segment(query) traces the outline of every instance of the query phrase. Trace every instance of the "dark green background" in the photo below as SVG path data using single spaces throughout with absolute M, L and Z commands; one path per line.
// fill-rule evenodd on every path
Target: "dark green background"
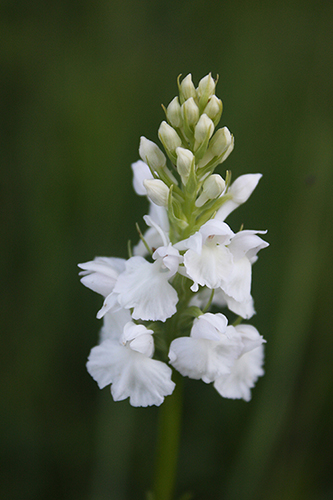
M 182 437 L 177 492 L 194 491 L 196 500 L 327 500 L 333 498 L 332 469 L 332 293 L 333 61 L 333 4 L 329 1 L 282 1 L 278 2 L 193 0 L 179 1 L 99 0 L 1 1 L 0 26 L 1 48 L 1 309 L 1 475 L 0 498 L 16 500 L 140 500 L 150 484 L 154 458 L 157 409 L 133 409 L 127 401 L 114 404 L 107 389 L 101 392 L 85 370 L 86 357 L 97 338 L 99 323 L 94 317 L 102 299 L 78 283 L 76 263 L 92 259 L 96 255 L 127 256 L 127 239 L 136 240 L 135 222 L 140 221 L 148 205 L 132 192 L 130 163 L 137 160 L 140 135 L 157 142 L 157 128 L 164 117 L 160 104 L 167 104 L 176 94 L 176 76 L 191 72 L 195 83 L 209 71 L 220 76 L 216 94 L 225 102 L 222 122 L 235 134 L 235 150 L 221 170 L 231 169 L 234 178 L 242 174 L 261 172 L 264 176 L 249 202 L 227 219 L 233 228 L 269 229 L 266 237 L 271 246 L 262 252 L 254 270 L 253 289 L 257 312 L 253 322 L 267 340 L 266 376 L 259 380 L 250 403 L 222 399 L 212 387 L 197 381 L 186 380 Z

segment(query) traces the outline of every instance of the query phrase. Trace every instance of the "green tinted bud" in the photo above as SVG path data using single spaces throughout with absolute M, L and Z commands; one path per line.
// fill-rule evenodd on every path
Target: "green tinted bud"
M 158 179 L 147 179 L 142 182 L 147 191 L 147 195 L 150 200 L 154 203 L 159 206 L 168 206 L 169 189 L 164 183 L 164 182 Z
M 214 94 L 216 84 L 210 73 L 208 75 L 201 79 L 198 86 L 197 90 L 197 94 L 199 101 L 199 106 L 201 111 L 204 109 L 212 95 Z
M 181 177 L 183 184 L 185 185 L 187 181 L 190 174 L 191 168 L 192 163 L 194 159 L 194 155 L 193 154 L 190 150 L 180 147 L 179 146 L 176 150 L 177 158 L 177 170 L 179 174 Z
M 208 149 L 200 160 L 197 165 L 197 169 L 201 171 L 201 175 L 206 175 L 207 172 L 212 172 L 216 166 L 220 164 L 226 160 L 229 155 L 233 150 L 234 146 L 234 138 L 233 136 L 226 127 L 222 128 L 223 129 L 218 129 L 210 141 Z
M 217 130 L 212 138 L 210 142 L 209 149 L 208 151 L 212 153 L 212 156 L 219 156 L 225 152 L 230 146 L 232 142 L 232 136 L 230 132 L 227 127 L 223 127 L 223 128 Z
M 215 199 L 221 195 L 225 188 L 225 181 L 221 176 L 217 174 L 213 174 L 206 179 L 203 185 L 202 192 L 194 204 L 198 207 L 202 206 L 209 200 Z
M 231 136 L 231 142 L 230 144 L 225 151 L 222 156 L 221 163 L 225 161 L 231 153 L 233 151 L 234 147 L 234 136 Z
M 208 102 L 204 110 L 204 113 L 213 121 L 215 126 L 217 125 L 219 121 L 222 114 L 222 108 L 223 110 L 222 101 L 219 99 L 214 95 L 213 95 Z
M 177 147 L 181 146 L 182 142 L 180 138 L 176 132 L 167 122 L 163 121 L 160 126 L 158 131 L 158 135 L 164 147 L 168 153 L 175 157 L 175 151 Z
M 152 170 L 157 171 L 162 168 L 166 165 L 166 157 L 157 145 L 143 136 L 140 139 L 139 154 L 142 160 L 150 166 Z
M 168 120 L 172 126 L 178 128 L 182 126 L 182 117 L 181 110 L 179 102 L 177 95 L 169 104 L 166 110 L 166 115 Z
M 186 124 L 193 129 L 194 127 L 197 123 L 199 119 L 199 109 L 195 102 L 193 98 L 192 97 L 188 99 L 182 104 L 181 109 L 182 115 Z
M 214 79 L 212 77 L 210 72 L 209 74 L 202 78 L 199 83 L 197 90 L 197 94 L 200 100 L 205 94 L 206 96 L 207 94 L 208 98 L 213 95 L 215 91 L 216 83 Z
M 191 97 L 196 98 L 197 96 L 196 91 L 194 85 L 192 81 L 192 75 L 188 74 L 182 81 L 179 87 L 180 97 L 181 103 L 182 103 Z
M 207 144 L 214 131 L 214 125 L 212 121 L 206 114 L 202 114 L 195 128 L 194 134 L 195 140 L 195 150 L 199 149 L 200 146 Z

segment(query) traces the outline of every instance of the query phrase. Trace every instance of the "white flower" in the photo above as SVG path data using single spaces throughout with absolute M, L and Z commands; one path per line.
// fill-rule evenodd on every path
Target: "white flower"
M 250 196 L 256 187 L 259 181 L 263 174 L 246 174 L 237 178 L 231 185 L 227 193 L 231 198 L 225 202 L 217 212 L 215 219 L 219 220 L 224 221 L 229 214 L 239 206 L 247 201 Z
M 264 372 L 262 367 L 263 363 L 264 355 L 263 343 L 266 342 L 259 333 L 256 328 L 251 325 L 243 324 L 234 327 L 241 336 L 243 344 L 243 349 L 240 356 L 233 366 L 229 375 L 223 375 L 217 378 L 214 384 L 215 389 L 224 397 L 235 399 L 243 399 L 248 402 L 251 398 L 251 388 L 253 388 L 259 376 L 263 376 Z
M 96 257 L 93 261 L 86 262 L 78 265 L 83 270 L 78 274 L 82 276 L 81 281 L 85 286 L 98 293 L 106 297 L 112 292 L 118 277 L 125 269 L 125 264 L 126 260 L 121 258 Z
M 230 242 L 234 234 L 227 224 L 223 222 L 215 220 L 210 220 L 202 226 L 199 231 L 187 239 L 175 245 L 180 250 L 188 249 L 184 256 L 184 263 L 187 275 L 195 282 L 191 287 L 192 291 L 198 291 L 198 285 L 205 286 L 212 289 L 222 287 L 231 277 L 233 260 L 232 255 L 227 246 Z
M 257 231 L 245 230 L 239 232 L 233 236 L 227 247 L 232 257 L 232 270 L 228 280 L 223 281 L 220 287 L 215 289 L 215 291 L 212 303 L 220 307 L 227 307 L 233 312 L 246 319 L 251 318 L 255 313 L 253 299 L 251 295 L 251 287 L 252 265 L 257 259 L 257 254 L 259 250 L 268 246 L 268 243 L 262 240 L 257 234 L 266 233 L 266 231 Z M 199 300 L 198 304 L 203 304 L 207 303 L 209 296 L 203 289 L 199 294 Z
M 243 230 L 234 235 L 227 247 L 231 253 L 233 261 L 232 270 L 229 280 L 223 283 L 221 288 L 216 289 L 214 295 L 212 303 L 218 306 L 223 307 L 227 306 L 231 311 L 245 319 L 249 319 L 255 314 L 254 303 L 251 294 L 251 285 L 252 265 L 257 259 L 257 252 L 261 249 L 267 247 L 269 244 L 256 235 L 259 233 L 266 233 L 266 231 L 257 231 Z M 204 295 L 203 300 L 208 300 Z
M 165 396 L 172 394 L 175 386 L 171 379 L 172 371 L 165 363 L 151 359 L 154 351 L 153 332 L 142 325 L 137 325 L 130 321 L 125 323 L 127 315 L 120 311 L 114 315 L 106 314 L 103 330 L 103 340 L 101 344 L 93 348 L 90 353 L 87 364 L 87 370 L 97 383 L 101 389 L 111 383 L 111 393 L 115 401 L 119 401 L 129 397 L 131 406 L 143 406 L 160 405 L 164 400 Z M 113 318 L 118 315 L 117 320 Z
M 228 245 L 228 250 L 232 253 L 233 261 L 232 274 L 228 282 L 224 283 L 221 288 L 225 292 L 228 305 L 234 312 L 238 313 L 239 307 L 243 310 L 242 317 L 249 318 L 249 314 L 252 307 L 251 287 L 252 265 L 257 259 L 257 253 L 263 248 L 267 247 L 268 243 L 261 239 L 257 234 L 265 233 L 265 231 L 242 230 L 235 234 Z M 239 304 L 238 310 L 234 311 L 235 307 L 235 302 Z
M 184 376 L 188 376 L 194 379 L 201 379 L 207 383 L 214 381 L 220 376 L 229 374 L 236 360 L 240 355 L 244 347 L 241 335 L 233 326 L 227 326 L 227 318 L 220 313 L 216 314 L 207 313 L 194 320 L 191 332 L 190 337 L 181 337 L 176 339 L 171 342 L 169 354 L 170 363 Z
M 114 311 L 121 307 L 127 309 L 133 308 L 132 318 L 148 321 L 164 321 L 176 313 L 176 305 L 178 301 L 178 296 L 176 291 L 168 281 L 178 270 L 179 264 L 183 259 L 176 248 L 169 243 L 167 237 L 159 227 L 148 216 L 144 216 L 147 223 L 155 227 L 160 233 L 163 240 L 163 245 L 156 250 L 153 255 L 155 262 L 151 263 L 147 261 L 141 256 L 134 256 L 127 260 L 125 266 L 125 271 L 119 275 L 115 286 L 112 293 L 107 296 L 101 309 L 96 316 L 101 319 L 108 311 Z
M 262 367 L 264 358 L 264 349 L 262 344 L 260 346 L 243 354 L 235 363 L 229 375 L 219 377 L 214 383 L 215 389 L 224 397 L 234 399 L 243 399 L 248 402 L 251 398 L 251 390 L 254 386 L 259 376 L 265 375 Z

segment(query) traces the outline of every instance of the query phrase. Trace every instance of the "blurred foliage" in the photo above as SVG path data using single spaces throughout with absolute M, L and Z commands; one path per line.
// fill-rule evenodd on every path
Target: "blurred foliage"
M 127 256 L 127 240 L 137 241 L 135 225 L 146 211 L 146 202 L 132 193 L 130 164 L 137 159 L 140 134 L 157 141 L 157 127 L 164 116 L 159 103 L 167 105 L 176 93 L 176 76 L 192 72 L 195 83 L 209 71 L 220 76 L 216 94 L 225 102 L 222 122 L 236 135 L 236 148 L 224 167 L 232 170 L 234 178 L 244 173 L 262 172 L 264 176 L 249 202 L 227 219 L 235 231 L 244 222 L 246 228 L 267 229 L 270 248 L 262 253 L 254 269 L 253 291 L 258 314 L 252 321 L 267 340 L 266 376 L 258 382 L 251 402 L 222 400 L 211 386 L 186 379 L 183 428 L 178 481 L 179 494 L 192 490 L 195 500 L 325 500 L 333 497 L 330 456 L 332 447 L 333 340 L 331 323 L 332 277 L 333 67 L 333 6 L 332 2 L 291 0 L 278 2 L 193 0 L 175 1 L 102 0 L 6 1 L 0 2 L 1 72 L 1 229 L 2 323 L 1 498 L 19 499 L 118 500 L 140 499 L 151 484 L 158 409 L 132 409 L 127 402 L 113 403 L 107 389 L 100 392 L 85 370 L 85 359 L 95 343 L 99 326 L 94 317 L 101 299 L 78 283 L 76 264 L 100 255 Z

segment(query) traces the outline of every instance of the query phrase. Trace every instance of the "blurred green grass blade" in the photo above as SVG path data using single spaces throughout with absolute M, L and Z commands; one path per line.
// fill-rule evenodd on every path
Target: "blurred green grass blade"
M 135 421 L 135 415 L 127 401 L 124 403 L 115 403 L 112 399 L 109 390 L 105 390 L 100 396 L 100 405 L 97 423 L 96 434 L 96 441 L 94 469 L 92 477 L 91 494 L 87 497 L 91 500 L 127 500 L 128 492 L 128 482 Z

